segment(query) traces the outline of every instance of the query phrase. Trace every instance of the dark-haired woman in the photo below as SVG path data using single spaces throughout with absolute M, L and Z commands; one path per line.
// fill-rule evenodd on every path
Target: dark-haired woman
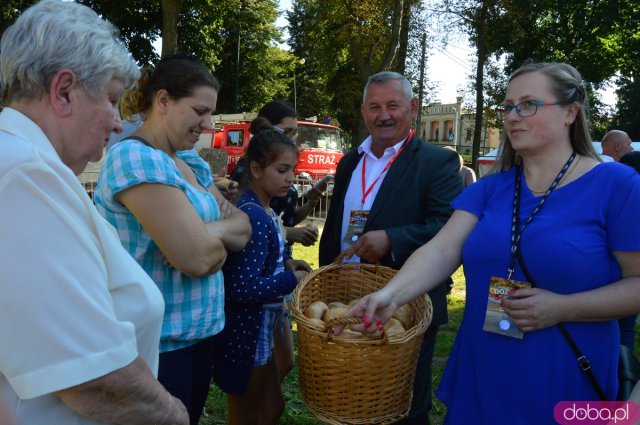
M 253 230 L 251 240 L 241 252 L 230 253 L 223 268 L 225 276 L 225 311 L 227 323 L 223 331 L 216 336 L 215 381 L 227 394 L 229 424 L 276 424 L 284 409 L 284 403 L 277 366 L 272 356 L 274 341 L 274 330 L 282 314 L 283 296 L 293 290 L 298 282 L 310 269 L 306 263 L 298 262 L 291 270 L 285 270 L 283 256 L 285 235 L 281 221 L 269 205 L 272 198 L 286 195 L 294 179 L 294 169 L 297 163 L 297 149 L 291 140 L 282 133 L 272 128 L 270 123 L 262 118 L 257 118 L 264 129 L 257 129 L 245 153 L 245 176 L 246 187 L 235 204 L 249 216 Z
M 241 249 L 248 241 L 251 229 L 247 216 L 225 200 L 215 186 L 208 166 L 193 149 L 200 133 L 211 126 L 211 115 L 216 107 L 219 84 L 203 64 L 189 57 L 173 56 L 164 59 L 153 69 L 144 69 L 135 89 L 126 95 L 120 107 L 126 117 L 141 113 L 145 122 L 130 136 L 110 149 L 103 163 L 95 197 L 96 205 L 105 218 L 115 226 L 124 245 L 160 288 L 166 304 L 160 343 L 159 381 L 186 405 L 192 425 L 198 423 L 209 389 L 213 359 L 213 338 L 224 326 L 223 276 L 221 269 L 229 251 Z

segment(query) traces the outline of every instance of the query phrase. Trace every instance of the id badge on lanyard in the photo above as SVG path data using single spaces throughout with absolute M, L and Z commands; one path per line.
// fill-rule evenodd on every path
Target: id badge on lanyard
M 553 191 L 560 182 L 576 157 L 576 153 L 574 151 L 536 206 L 522 227 L 520 225 L 521 172 L 523 172 L 518 166 L 515 173 L 514 196 L 512 215 L 510 257 L 506 278 L 498 277 L 490 277 L 488 299 L 483 330 L 522 340 L 524 334 L 502 308 L 501 302 L 504 297 L 508 297 L 511 292 L 519 289 L 533 287 L 530 282 L 517 281 L 511 279 L 514 272 L 517 257 L 523 232 L 538 214 Z
M 350 244 L 355 243 L 363 232 L 365 226 L 369 215 L 369 210 L 351 210 L 348 227 L 344 237 L 343 242 Z

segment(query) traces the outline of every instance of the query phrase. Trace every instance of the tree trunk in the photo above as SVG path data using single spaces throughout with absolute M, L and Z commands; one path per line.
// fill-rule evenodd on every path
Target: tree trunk
M 394 63 L 393 70 L 403 75 L 405 74 L 407 53 L 408 50 L 409 40 L 410 25 L 412 1 L 405 0 L 404 2 L 399 44 L 398 50 L 394 59 Z
M 178 49 L 178 33 L 177 29 L 179 16 L 184 0 L 161 0 L 162 16 L 163 21 L 162 26 L 162 56 L 170 54 L 176 53 Z
M 472 145 L 472 168 L 477 171 L 477 160 L 479 156 L 482 133 L 484 106 L 484 65 L 487 59 L 487 42 L 485 38 L 485 27 L 486 5 L 484 2 L 475 21 L 477 41 L 477 63 L 475 87 L 476 93 L 476 100 L 475 123 L 473 140 Z

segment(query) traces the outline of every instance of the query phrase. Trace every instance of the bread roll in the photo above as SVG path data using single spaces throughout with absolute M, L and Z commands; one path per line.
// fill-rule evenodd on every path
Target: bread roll
M 328 306 L 322 301 L 316 301 L 311 304 L 306 308 L 304 313 L 307 318 L 314 319 L 322 319 L 325 313 L 328 309 Z
M 347 327 L 345 327 L 340 335 L 334 337 L 338 339 L 344 338 L 342 339 L 362 339 L 366 338 L 361 332 L 357 332 L 352 330 Z
M 325 329 L 325 322 L 320 319 L 316 318 L 311 318 L 310 320 L 309 318 L 310 326 L 314 329 L 318 329 L 316 330 L 324 331 Z
M 408 304 L 404 304 L 397 309 L 393 314 L 392 317 L 400 321 L 405 329 L 410 329 L 413 325 L 413 311 L 412 307 Z
M 347 307 L 347 305 L 341 302 L 339 302 L 335 301 L 337 302 L 330 302 L 328 305 L 328 307 L 329 309 L 333 308 L 342 307 Z
M 389 335 L 398 334 L 398 333 L 405 332 L 405 329 L 400 321 L 392 317 L 384 326 L 384 328 L 388 336 Z
M 329 308 L 326 312 L 323 319 L 326 323 L 335 318 L 338 318 L 344 316 L 349 309 L 350 308 L 345 306 L 343 307 L 337 307 Z

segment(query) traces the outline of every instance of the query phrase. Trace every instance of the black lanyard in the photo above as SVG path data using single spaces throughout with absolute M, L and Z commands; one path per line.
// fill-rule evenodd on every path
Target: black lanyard
M 557 186 L 573 162 L 576 156 L 575 150 L 566 162 L 537 205 L 529 217 L 520 229 L 519 221 L 521 190 L 521 177 L 523 170 L 521 166 L 517 166 L 515 174 L 515 189 L 512 216 L 511 237 L 510 258 L 507 279 L 511 279 L 514 271 L 522 235 L 527 226 L 532 222 L 534 218 L 539 212 L 551 193 Z

